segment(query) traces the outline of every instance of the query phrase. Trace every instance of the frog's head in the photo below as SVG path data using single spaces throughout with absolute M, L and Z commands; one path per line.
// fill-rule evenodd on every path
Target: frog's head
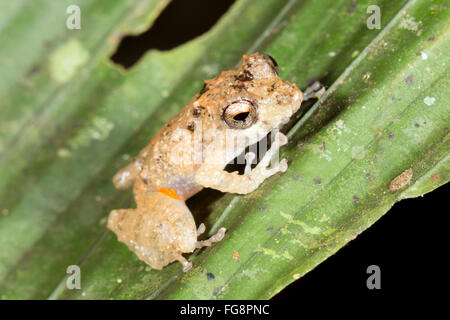
M 302 100 L 302 93 L 295 84 L 280 79 L 278 75 L 278 65 L 272 57 L 258 53 L 243 55 L 241 64 L 238 68 L 222 72 L 217 78 L 205 81 L 205 85 L 198 97 L 194 98 L 194 108 L 206 108 L 205 112 L 212 116 L 208 120 L 208 127 L 220 129 L 222 136 L 226 136 L 228 141 L 245 140 L 245 144 L 235 143 L 236 152 L 266 137 L 268 133 L 275 129 L 279 129 L 300 107 Z M 212 134 L 212 129 L 207 132 Z
M 222 106 L 222 119 L 229 129 L 240 131 L 239 134 L 244 134 L 244 132 L 268 132 L 285 124 L 289 119 L 299 108 L 302 101 L 302 93 L 295 84 L 280 79 L 278 75 L 278 65 L 273 57 L 256 53 L 249 55 L 244 55 L 239 68 L 230 71 L 231 76 L 227 98 Z
M 250 145 L 264 137 L 274 129 L 278 129 L 287 122 L 292 115 L 299 109 L 302 101 L 302 93 L 295 84 L 280 79 L 278 75 L 278 65 L 273 57 L 257 53 L 249 55 L 244 55 L 240 66 L 236 69 L 230 71 L 230 82 L 228 94 L 220 109 L 221 114 L 221 118 L 227 129 L 228 136 L 234 135 L 239 137 L 246 136 Z

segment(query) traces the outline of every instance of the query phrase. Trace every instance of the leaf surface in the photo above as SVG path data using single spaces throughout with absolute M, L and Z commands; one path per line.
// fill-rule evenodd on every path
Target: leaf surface
M 254 299 L 269 298 L 316 266 L 374 223 L 397 201 L 428 192 L 449 181 L 449 129 L 450 111 L 448 107 L 448 4 L 444 1 L 334 1 L 237 1 L 212 30 L 196 39 L 170 51 L 150 51 L 130 70 L 121 70 L 108 61 L 122 34 L 141 32 L 154 20 L 169 1 L 85 1 L 73 1 L 82 9 L 82 30 L 74 31 L 65 29 L 66 9 L 70 2 L 18 1 L 1 5 L 0 34 L 5 41 L 0 43 L 0 208 L 0 293 L 1 298 L 126 299 Z M 263 51 L 276 58 L 280 66 L 280 76 L 304 89 L 311 79 L 318 79 L 328 87 L 326 94 L 313 105 L 306 103 L 289 131 L 290 142 L 281 154 L 289 160 L 289 171 L 268 179 L 257 191 L 245 196 L 225 195 L 203 192 L 190 201 L 198 223 L 205 222 L 211 234 L 224 225 L 228 230 L 224 241 L 191 254 L 194 269 L 184 275 L 179 264 L 172 264 L 162 271 L 150 270 L 104 226 L 110 209 L 133 207 L 132 193 L 115 191 L 110 181 L 114 173 L 142 148 L 165 122 L 177 113 L 202 86 L 202 81 L 236 65 L 243 52 Z M 82 290 L 66 290 L 66 268 L 74 263 L 82 269 Z M 379 4 L 382 14 L 381 30 L 366 28 L 367 6 Z M 412 177 L 401 189 L 388 188 L 392 181 L 405 170 L 412 170 Z

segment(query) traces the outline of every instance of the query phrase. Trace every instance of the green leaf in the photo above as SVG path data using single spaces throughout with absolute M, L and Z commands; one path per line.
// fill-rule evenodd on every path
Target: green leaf
M 448 94 L 449 10 L 447 1 L 320 1 L 238 0 L 211 31 L 171 51 L 149 51 L 132 70 L 122 70 L 108 61 L 122 34 L 141 32 L 157 17 L 168 1 L 72 1 L 17 1 L 0 5 L 0 135 L 0 292 L 1 298 L 198 299 L 254 299 L 269 298 L 325 260 L 381 217 L 396 201 L 428 192 L 449 181 L 449 121 Z M 132 193 L 114 190 L 110 179 L 202 86 L 202 81 L 236 65 L 242 53 L 259 50 L 274 56 L 280 65 L 281 77 L 305 89 L 308 79 L 319 79 L 330 88 L 315 105 L 305 104 L 288 134 L 291 142 L 282 151 L 289 161 L 289 171 L 269 179 L 253 193 L 243 196 L 203 192 L 189 201 L 198 223 L 204 222 L 211 234 L 223 225 L 228 231 L 224 241 L 190 255 L 195 268 L 183 274 L 179 264 L 171 264 L 162 271 L 150 270 L 104 226 L 110 209 L 132 207 Z M 65 29 L 66 7 L 75 2 L 82 10 L 82 29 L 74 31 Z M 75 264 L 81 267 L 81 290 L 66 290 L 66 267 Z M 367 8 L 370 4 L 381 7 L 381 30 L 366 28 Z M 398 191 L 389 187 L 392 181 L 405 170 L 413 175 Z M 216 276 L 208 281 L 207 271 Z

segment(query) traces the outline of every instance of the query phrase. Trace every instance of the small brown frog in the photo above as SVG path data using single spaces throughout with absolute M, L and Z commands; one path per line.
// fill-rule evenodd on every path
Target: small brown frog
M 192 214 L 184 201 L 206 187 L 232 193 L 245 194 L 252 192 L 268 177 L 287 169 L 286 159 L 274 163 L 273 159 L 279 148 L 287 142 L 287 137 L 277 130 L 299 109 L 303 96 L 295 84 L 281 80 L 278 76 L 278 66 L 274 59 L 267 55 L 255 53 L 250 55 L 243 55 L 241 65 L 237 68 L 222 72 L 218 77 L 206 81 L 203 89 L 189 101 L 185 107 L 161 129 L 146 147 L 124 168 L 114 176 L 113 181 L 118 190 L 133 187 L 137 208 L 114 210 L 109 214 L 108 227 L 117 234 L 118 240 L 123 242 L 142 260 L 155 269 L 159 269 L 176 260 L 182 262 L 184 271 L 191 269 L 191 264 L 181 255 L 222 240 L 226 228 L 222 228 L 208 240 L 197 241 L 197 236 L 206 230 L 202 223 L 197 230 Z M 246 165 L 244 175 L 223 170 L 227 164 L 245 151 L 247 147 L 258 142 L 272 132 L 276 132 L 270 147 L 255 167 L 250 167 L 256 155 L 252 152 L 245 154 Z

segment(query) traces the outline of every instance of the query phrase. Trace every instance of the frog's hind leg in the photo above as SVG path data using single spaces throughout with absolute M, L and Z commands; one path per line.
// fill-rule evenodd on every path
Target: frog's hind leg
M 129 209 L 113 210 L 108 219 L 108 228 L 117 234 L 118 240 L 124 243 L 142 260 L 155 269 L 161 269 L 165 266 L 174 261 L 180 261 L 183 266 L 183 270 L 186 271 L 190 269 L 191 265 L 181 254 L 191 252 L 195 250 L 197 241 L 197 231 L 194 220 L 191 213 L 184 202 L 161 192 L 145 192 L 145 201 L 138 201 L 138 205 L 137 209 Z
M 137 255 L 139 259 L 143 261 L 155 269 L 160 270 L 165 266 L 174 261 L 179 260 L 183 265 L 183 270 L 190 270 L 190 263 L 182 256 L 180 251 L 163 250 L 159 245 L 162 240 L 160 236 L 155 236 L 155 231 L 153 221 L 149 220 L 149 214 L 138 209 L 122 209 L 111 211 L 108 220 L 108 228 L 116 234 L 119 241 L 125 244 Z
M 196 247 L 197 248 L 208 247 L 212 245 L 214 243 L 219 242 L 223 239 L 225 235 L 226 229 L 222 227 L 218 231 L 218 232 L 206 240 L 197 241 L 195 245 Z M 189 261 L 180 254 L 176 259 L 183 265 L 183 271 L 186 272 L 192 268 L 192 262 Z M 203 234 L 206 228 L 204 224 L 202 223 L 201 223 L 197 230 L 197 236 Z

